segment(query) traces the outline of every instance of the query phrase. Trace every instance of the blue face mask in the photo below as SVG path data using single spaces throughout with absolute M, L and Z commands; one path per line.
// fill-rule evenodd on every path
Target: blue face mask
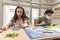
M 47 19 L 51 19 L 51 17 L 50 16 L 46 16 Z

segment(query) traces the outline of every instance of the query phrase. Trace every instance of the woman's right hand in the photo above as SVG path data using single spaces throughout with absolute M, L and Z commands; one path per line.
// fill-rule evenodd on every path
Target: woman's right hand
M 6 31 L 6 27 L 4 27 L 0 28 L 4 31 Z

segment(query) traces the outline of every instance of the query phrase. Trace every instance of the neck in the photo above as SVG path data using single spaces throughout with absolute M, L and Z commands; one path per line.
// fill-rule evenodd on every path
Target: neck
M 19 17 L 18 16 L 18 20 L 21 20 L 23 18 Z

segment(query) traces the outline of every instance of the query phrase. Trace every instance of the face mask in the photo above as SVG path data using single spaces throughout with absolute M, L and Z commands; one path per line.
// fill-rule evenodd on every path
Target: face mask
M 51 19 L 51 17 L 50 16 L 46 16 L 47 19 Z

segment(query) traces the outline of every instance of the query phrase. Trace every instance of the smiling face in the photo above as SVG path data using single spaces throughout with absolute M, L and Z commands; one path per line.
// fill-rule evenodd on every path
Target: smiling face
M 16 12 L 17 16 L 20 17 L 23 15 L 23 10 L 20 8 L 18 8 Z

